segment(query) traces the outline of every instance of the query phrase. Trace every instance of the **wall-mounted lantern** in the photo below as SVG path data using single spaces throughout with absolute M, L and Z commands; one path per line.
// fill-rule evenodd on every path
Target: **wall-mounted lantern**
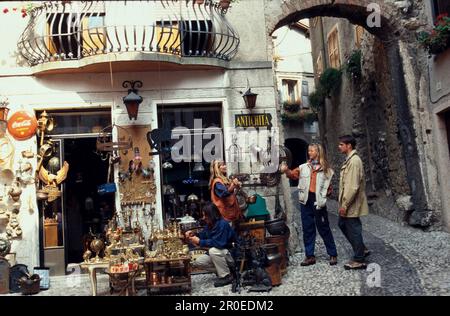
M 136 120 L 137 118 L 139 106 L 143 101 L 142 97 L 138 95 L 138 91 L 137 88 L 142 88 L 143 84 L 141 81 L 126 81 L 122 84 L 123 88 L 129 88 L 128 91 L 128 95 L 124 97 L 123 96 L 123 101 L 126 107 L 128 115 L 130 120 Z
M 0 100 L 0 120 L 5 121 L 7 120 L 7 118 L 9 111 L 8 104 L 9 106 L 9 99 L 6 97 L 1 97 Z
M 257 97 L 259 95 L 251 92 L 251 88 L 249 88 L 243 95 L 244 102 L 247 109 L 251 109 L 255 108 Z

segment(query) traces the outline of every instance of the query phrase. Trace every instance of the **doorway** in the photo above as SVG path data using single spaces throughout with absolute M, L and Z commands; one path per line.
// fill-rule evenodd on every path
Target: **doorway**
M 103 127 L 110 125 L 111 119 L 111 113 L 109 108 L 105 109 L 93 109 L 81 111 L 47 111 L 48 116 L 54 120 L 54 127 L 50 135 L 46 135 L 44 143 L 51 148 L 42 165 L 48 173 L 55 175 L 68 164 L 68 170 L 65 169 L 66 177 L 55 189 L 60 190 L 56 197 L 38 200 L 40 216 L 40 265 L 50 268 L 50 275 L 63 275 L 67 273 L 66 266 L 70 263 L 79 263 L 83 261 L 83 254 L 94 235 L 101 238 L 105 227 L 114 214 L 115 195 L 100 196 L 97 192 L 97 187 L 107 181 L 109 162 L 108 156 L 102 155 L 96 150 L 96 140 Z M 47 181 L 41 181 L 40 186 L 44 187 Z M 35 113 L 39 117 L 41 113 Z
M 291 151 L 292 155 L 292 165 L 288 167 L 291 169 L 295 169 L 296 168 L 307 161 L 308 146 L 307 142 L 301 139 L 297 138 L 291 138 L 285 140 L 285 147 L 286 147 Z M 293 180 L 289 179 L 290 186 L 295 188 L 298 184 L 298 180 Z
M 114 204 L 114 195 L 108 195 L 100 196 L 97 192 L 97 187 L 106 182 L 108 170 L 108 161 L 102 159 L 102 157 L 96 153 L 96 138 L 79 138 L 77 139 L 64 139 L 64 159 L 69 163 L 70 167 L 68 177 L 65 186 L 66 195 L 64 194 L 65 203 L 66 254 L 68 263 L 78 263 L 83 261 L 82 256 L 85 250 L 86 244 L 92 235 L 97 235 L 102 234 L 109 221 L 113 216 Z

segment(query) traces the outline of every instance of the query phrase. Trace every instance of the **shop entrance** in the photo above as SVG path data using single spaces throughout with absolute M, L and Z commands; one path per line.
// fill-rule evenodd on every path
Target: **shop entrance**
M 100 236 L 108 222 L 112 218 L 114 210 L 114 195 L 100 196 L 97 192 L 97 187 L 106 182 L 109 164 L 108 158 L 96 151 L 96 142 L 99 132 L 111 123 L 111 111 L 107 110 L 94 110 L 79 112 L 56 112 L 47 111 L 49 116 L 54 119 L 55 127 L 51 134 L 45 137 L 45 144 L 51 144 L 52 149 L 50 154 L 44 159 L 42 166 L 47 173 L 55 175 L 61 171 L 66 162 L 69 166 L 65 180 L 58 187 L 59 192 L 56 198 L 38 199 L 40 215 L 40 242 L 41 248 L 40 257 L 41 265 L 50 268 L 50 275 L 66 275 L 66 266 L 71 263 L 79 263 L 83 261 L 82 256 L 87 245 L 94 235 Z M 42 179 L 40 183 L 41 188 L 46 184 Z
M 108 195 L 100 196 L 97 192 L 97 187 L 106 182 L 108 170 L 108 160 L 104 161 L 96 152 L 96 138 L 82 138 L 78 139 L 68 139 L 64 140 L 64 158 L 71 166 L 65 186 L 65 192 L 64 196 L 65 206 L 66 247 L 67 263 L 78 263 L 83 261 L 82 256 L 86 246 L 93 234 L 97 235 L 102 233 L 108 222 L 112 217 L 114 208 L 114 195 Z

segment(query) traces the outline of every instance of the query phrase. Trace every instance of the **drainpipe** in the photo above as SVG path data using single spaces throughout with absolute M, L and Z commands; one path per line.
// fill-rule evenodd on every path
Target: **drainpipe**
M 327 42 L 326 41 L 324 31 L 324 26 L 322 17 L 319 17 L 320 21 L 320 28 L 321 44 L 321 48 L 322 58 L 324 69 L 328 68 L 327 52 L 326 47 Z M 321 127 L 319 123 L 319 127 L 320 137 L 322 140 L 323 144 L 327 144 L 327 138 L 326 136 L 324 127 Z M 325 100 L 325 104 L 322 109 L 321 114 L 322 118 L 322 122 L 326 124 L 326 108 L 327 100 Z M 317 90 L 317 86 L 316 84 L 316 88 Z M 326 149 L 328 152 L 327 148 Z

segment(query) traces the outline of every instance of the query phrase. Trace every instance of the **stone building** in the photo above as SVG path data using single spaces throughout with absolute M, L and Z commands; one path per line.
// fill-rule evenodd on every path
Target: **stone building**
M 246 116 L 247 122 L 255 122 L 248 114 L 271 115 L 274 131 L 278 126 L 279 105 L 273 68 L 274 45 L 271 36 L 275 30 L 302 20 L 318 17 L 346 18 L 349 23 L 326 18 L 311 21 L 311 40 L 322 34 L 313 50 L 313 60 L 315 65 L 321 48 L 324 67 L 330 62 L 345 64 L 346 54 L 353 51 L 356 34 L 361 34 L 362 76 L 360 82 L 353 82 L 344 76 L 340 91 L 329 99 L 320 114 L 321 136 L 330 156 L 336 157 L 337 135 L 350 132 L 358 138 L 360 152 L 364 158 L 372 209 L 392 219 L 408 221 L 413 226 L 450 229 L 448 126 L 448 51 L 432 58 L 417 43 L 417 33 L 432 25 L 436 9 L 447 1 L 341 0 L 240 0 L 229 9 L 220 8 L 219 1 L 173 1 L 41 1 L 22 19 L 20 15 L 21 2 L 3 1 L 2 5 L 11 12 L 0 15 L 0 27 L 4 30 L 0 60 L 0 95 L 9 98 L 9 118 L 21 110 L 40 117 L 44 109 L 57 123 L 49 137 L 54 141 L 53 164 L 46 163 L 47 170 L 56 173 L 65 159 L 71 164 L 58 204 L 44 211 L 41 201 L 36 202 L 39 188 L 30 183 L 21 187 L 20 208 L 8 198 L 8 210 L 20 224 L 22 235 L 12 238 L 16 261 L 32 267 L 42 265 L 52 267 L 53 274 L 63 274 L 67 263 L 80 261 L 83 244 L 80 240 L 90 226 L 101 229 L 102 216 L 107 212 L 108 198 L 96 201 L 94 197 L 98 184 L 109 182 L 107 158 L 96 150 L 99 132 L 109 125 L 121 126 L 110 132 L 116 141 L 132 133 L 133 146 L 125 152 L 120 151 L 121 164 L 114 168 L 115 181 L 119 188 L 111 200 L 122 222 L 140 222 L 147 237 L 150 228 L 145 218 L 154 213 L 154 225 L 161 225 L 167 215 L 181 216 L 172 205 L 185 200 L 193 194 L 199 199 L 207 197 L 207 162 L 201 159 L 177 164 L 157 155 L 151 156 L 147 135 L 150 130 L 185 126 L 192 137 L 201 135 L 208 144 L 211 126 L 218 128 L 224 135 L 222 146 L 224 153 L 230 152 L 237 117 Z M 139 170 L 138 157 L 145 163 L 144 169 L 154 170 L 154 183 L 144 196 L 154 202 L 132 206 L 120 204 L 123 198 L 120 183 L 130 170 Z M 39 136 L 18 140 L 6 134 L 1 137 L 7 145 L 1 153 L 11 165 L 1 170 L 24 171 L 21 166 L 28 161 L 36 171 Z M 123 98 L 129 94 L 130 84 L 138 82 L 135 93 L 144 99 L 134 120 L 124 105 Z M 267 142 L 267 134 L 260 132 L 246 139 L 237 138 L 245 152 L 258 141 Z M 241 96 L 250 87 L 258 96 L 255 109 L 247 109 Z M 257 189 L 267 200 L 269 210 L 274 211 L 276 189 L 264 187 Z M 328 55 L 328 32 L 337 24 L 337 33 L 332 34 L 334 54 Z M 258 173 L 257 166 L 247 163 L 240 166 L 240 172 Z M 55 240 L 47 240 L 42 232 L 56 226 Z M 281 202 L 292 216 L 290 193 Z M 190 124 L 195 117 L 206 120 L 200 127 Z M 174 189 L 179 199 L 166 198 Z M 283 191 L 289 193 L 288 181 L 283 181 Z M 354 25 L 363 27 L 365 32 L 356 32 Z M 230 164 L 231 172 L 236 172 L 238 166 Z M 56 221 L 46 224 L 46 216 Z M 339 165 L 338 157 L 332 163 Z
M 318 121 L 305 121 L 301 111 L 310 111 L 309 96 L 315 89 L 314 72 L 312 61 L 311 46 L 311 42 L 309 38 L 309 20 L 304 20 L 278 29 L 272 35 L 274 42 L 274 68 L 276 77 L 281 115 L 281 120 L 283 128 L 284 144 L 292 153 L 292 167 L 297 166 L 305 162 L 307 158 L 307 144 L 316 141 L 318 137 Z M 290 181 L 291 186 L 296 186 L 296 181 Z M 289 106 L 295 106 L 291 110 Z
M 217 1 L 40 1 L 34 2 L 34 7 L 21 18 L 23 2 L 4 1 L 1 5 L 10 10 L 1 15 L 0 28 L 10 30 L 3 35 L 0 53 L 0 95 L 8 98 L 9 118 L 22 109 L 39 118 L 45 110 L 55 121 L 55 126 L 43 141 L 53 140 L 53 171 L 55 175 L 65 160 L 69 163 L 69 171 L 56 204 L 35 201 L 41 188 L 31 184 L 23 185 L 18 216 L 22 231 L 22 236 L 12 236 L 16 262 L 32 267 L 43 265 L 50 267 L 52 274 L 64 274 L 67 263 L 80 262 L 89 231 L 99 233 L 105 226 L 105 221 L 115 207 L 121 224 L 135 226 L 138 222 L 147 239 L 153 225 L 160 226 L 170 217 L 180 217 L 193 210 L 185 208 L 185 201 L 209 200 L 209 163 L 201 154 L 188 161 L 177 162 L 164 155 L 148 155 L 156 149 L 150 149 L 147 133 L 156 129 L 173 131 L 177 127 L 184 127 L 189 140 L 187 148 L 200 145 L 202 151 L 213 138 L 227 160 L 232 145 L 237 116 L 263 115 L 265 119 L 258 133 L 237 137 L 240 148 L 247 151 L 251 143 L 265 148 L 269 134 L 276 140 L 277 118 L 277 98 L 273 76 L 271 51 L 267 48 L 271 39 L 265 32 L 264 6 L 255 6 L 255 1 L 241 1 L 225 10 Z M 41 137 L 35 136 L 22 140 L 16 139 L 7 133 L 6 137 L 15 150 L 13 155 L 9 155 L 12 173 L 27 159 L 36 171 Z M 131 137 L 134 143 L 128 149 L 121 148 L 112 154 L 120 157 L 113 166 L 117 193 L 98 197 L 96 186 L 113 181 L 108 175 L 108 156 L 96 146 L 112 134 L 112 141 L 126 142 Z M 143 97 L 135 118 L 124 104 L 124 96 L 135 98 Z M 275 189 L 262 187 L 256 191 L 266 198 L 269 210 L 274 211 Z M 145 181 L 131 189 L 126 187 L 129 173 L 146 173 Z M 242 94 L 249 88 L 258 95 L 255 109 L 247 109 Z M 240 166 L 240 172 L 259 172 L 257 163 L 250 171 L 248 162 Z M 23 158 L 22 151 L 31 151 L 35 158 Z M 273 135 L 262 129 L 270 123 Z M 230 173 L 238 171 L 236 164 L 230 164 Z M 144 185 L 149 185 L 146 192 L 136 193 Z M 46 169 L 51 171 L 48 159 L 43 161 Z M 251 128 L 255 120 L 246 119 Z M 203 119 L 198 124 L 194 126 L 194 119 Z M 6 233 L 2 225 L 0 233 Z

